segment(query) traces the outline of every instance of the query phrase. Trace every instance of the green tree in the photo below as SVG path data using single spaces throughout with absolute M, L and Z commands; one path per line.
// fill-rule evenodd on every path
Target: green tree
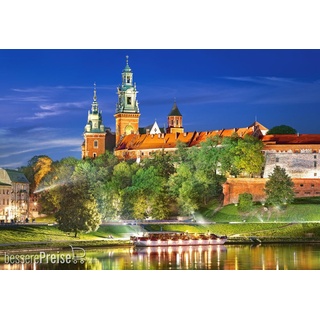
M 242 193 L 244 194 L 239 194 L 239 200 L 238 207 L 238 211 L 243 212 L 247 212 L 251 210 L 253 206 L 253 198 L 252 194 L 248 193 Z
M 71 183 L 71 178 L 76 166 L 79 161 L 75 158 L 71 157 L 68 157 L 56 162 L 52 162 L 51 171 L 46 174 L 41 181 L 36 191 L 38 196 L 39 207 L 42 213 L 47 214 L 52 214 L 59 210 L 62 196 L 61 191 L 59 187 L 63 185 L 67 185 Z
M 221 144 L 221 148 L 220 165 L 221 174 L 225 175 L 229 175 L 237 177 L 240 173 L 240 172 L 239 168 L 237 168 L 235 159 L 237 155 L 237 147 L 240 139 L 242 139 L 236 134 L 234 134 L 230 137 L 224 137 Z
M 266 183 L 265 187 L 265 191 L 267 196 L 266 203 L 276 206 L 286 205 L 292 203 L 294 199 L 294 184 L 290 176 L 287 174 L 285 169 L 280 167 L 281 166 L 276 166 L 273 171 L 269 176 L 269 180 Z
M 295 134 L 297 133 L 296 129 L 293 128 L 289 126 L 285 125 L 280 125 L 272 128 L 266 133 L 269 134 Z
M 235 153 L 234 159 L 234 164 L 237 169 L 241 172 L 252 176 L 261 174 L 262 169 L 264 161 L 264 157 L 262 153 L 263 143 L 257 138 L 250 135 L 245 135 L 243 139 L 239 139 L 234 151 Z
M 169 204 L 168 202 L 169 198 L 165 196 L 167 194 L 165 186 L 167 181 L 164 173 L 161 167 L 150 166 L 146 168 L 141 167 L 136 173 L 133 177 L 132 182 L 133 180 L 132 187 L 130 187 L 131 198 L 133 202 L 133 211 L 135 218 L 140 219 L 153 216 L 153 218 L 162 219 L 168 216 L 169 210 Z
M 127 162 L 123 161 L 114 166 L 112 174 L 111 179 L 105 182 L 103 189 L 104 195 L 105 210 L 104 218 L 108 219 L 112 219 L 129 218 L 132 216 L 132 206 L 131 195 L 128 189 L 132 184 L 132 180 L 133 176 L 140 167 L 135 163 L 131 164 L 131 165 Z
M 76 238 L 79 232 L 89 232 L 97 230 L 101 223 L 101 217 L 97 209 L 97 204 L 93 196 L 86 190 L 86 186 L 79 181 L 75 181 L 72 185 L 64 185 L 59 187 L 62 196 L 59 208 L 55 215 L 56 220 L 58 224 L 59 229 L 66 232 L 74 232 Z
M 178 167 L 175 174 L 171 175 L 168 182 L 171 194 L 174 199 L 176 199 L 178 210 L 180 214 L 190 214 L 194 212 L 199 206 L 200 199 L 202 195 L 202 191 L 201 186 L 195 176 L 189 165 L 185 163 L 181 163 Z

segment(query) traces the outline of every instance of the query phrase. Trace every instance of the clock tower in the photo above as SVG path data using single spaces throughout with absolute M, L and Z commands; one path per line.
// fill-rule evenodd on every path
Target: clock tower
M 139 132 L 139 118 L 140 116 L 138 102 L 136 98 L 138 92 L 136 88 L 136 85 L 133 81 L 133 73 L 128 63 L 128 56 L 126 56 L 126 65 L 122 73 L 122 84 L 117 88 L 118 100 L 116 107 L 115 120 L 116 118 L 116 144 L 117 146 L 122 137 L 131 133 L 136 134 Z

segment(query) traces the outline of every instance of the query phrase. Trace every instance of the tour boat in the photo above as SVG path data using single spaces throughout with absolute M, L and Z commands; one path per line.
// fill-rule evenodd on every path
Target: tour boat
M 148 232 L 150 233 L 145 233 L 141 236 L 131 236 L 130 239 L 132 243 L 136 246 L 141 247 L 169 246 L 183 246 L 206 245 L 223 245 L 227 240 L 227 236 L 220 236 L 210 233 L 195 233 L 191 234 L 189 233 L 169 232 Z

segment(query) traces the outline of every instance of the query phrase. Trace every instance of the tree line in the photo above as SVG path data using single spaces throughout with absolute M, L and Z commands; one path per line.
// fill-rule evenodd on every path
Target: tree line
M 129 219 L 164 219 L 173 214 L 180 215 L 189 215 L 201 207 L 206 205 L 209 201 L 222 195 L 222 185 L 228 176 L 260 176 L 264 161 L 262 152 L 263 144 L 259 139 L 249 135 L 241 137 L 235 134 L 230 137 L 212 137 L 201 143 L 200 147 L 188 147 L 183 143 L 178 143 L 176 152 L 167 153 L 163 150 L 156 152 L 149 158 L 143 160 L 139 163 L 133 160 L 125 161 L 119 161 L 112 153 L 108 152 L 94 159 L 80 160 L 70 157 L 55 162 L 46 155 L 32 157 L 27 166 L 19 169 L 25 173 L 31 184 L 31 191 L 38 196 L 38 202 L 43 214 L 54 214 L 62 230 L 67 230 L 69 225 L 87 225 L 87 231 L 102 220 Z M 92 219 L 91 223 L 84 222 Z

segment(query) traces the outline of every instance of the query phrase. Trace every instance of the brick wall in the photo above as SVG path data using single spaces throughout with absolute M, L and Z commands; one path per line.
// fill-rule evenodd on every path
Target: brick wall
M 258 179 L 252 178 L 228 178 L 226 182 L 223 186 L 224 200 L 224 205 L 238 203 L 238 199 L 240 194 L 245 193 L 249 193 L 253 195 L 253 201 L 257 201 L 264 202 L 266 197 L 264 190 L 267 179 L 262 178 Z M 309 179 L 305 178 L 299 179 L 292 179 L 294 183 L 294 190 L 296 198 L 303 197 L 313 197 L 317 196 L 320 197 L 320 179 Z

